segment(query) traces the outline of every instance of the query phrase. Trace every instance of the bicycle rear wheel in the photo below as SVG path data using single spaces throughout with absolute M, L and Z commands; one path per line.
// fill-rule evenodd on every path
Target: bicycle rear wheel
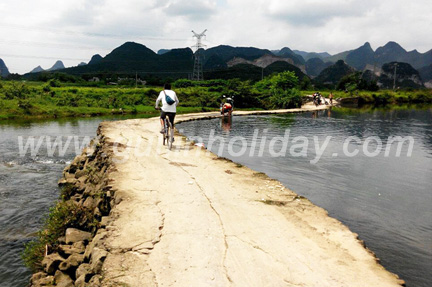
M 163 144 L 164 146 L 167 142 L 168 145 L 168 124 L 169 122 L 167 118 L 164 121 L 164 133 L 162 134 L 163 138 Z
M 167 144 L 170 151 L 172 148 L 174 136 L 174 130 L 172 125 L 170 121 L 168 119 L 168 122 L 167 127 L 168 125 L 167 134 Z

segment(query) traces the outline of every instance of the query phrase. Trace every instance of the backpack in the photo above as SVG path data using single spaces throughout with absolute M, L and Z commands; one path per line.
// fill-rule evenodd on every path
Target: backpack
M 170 96 L 169 97 L 166 93 L 164 89 L 165 99 L 168 105 L 171 105 L 175 103 L 175 99 L 174 101 Z

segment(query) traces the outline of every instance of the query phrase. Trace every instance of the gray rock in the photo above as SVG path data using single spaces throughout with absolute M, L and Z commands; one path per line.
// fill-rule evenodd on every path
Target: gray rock
M 66 238 L 67 237 L 63 236 L 58 238 L 58 242 L 61 244 L 65 244 L 66 242 Z
M 75 282 L 75 287 L 85 287 L 87 282 L 86 283 L 85 276 L 86 275 L 81 275 L 83 276 L 78 277 Z
M 77 269 L 75 273 L 76 277 L 77 278 L 84 277 L 85 280 L 83 281 L 88 282 L 93 274 L 93 273 L 91 270 L 90 264 L 84 263 L 85 264 L 81 264 Z
M 100 287 L 101 285 L 101 276 L 96 275 L 94 276 L 90 279 L 90 280 L 88 284 L 89 287 Z
M 78 179 L 81 177 L 88 175 L 86 174 L 88 173 L 84 170 L 80 170 L 75 173 L 75 178 Z
M 31 278 L 31 282 L 34 284 L 41 279 L 48 276 L 48 274 L 44 272 L 39 272 L 34 274 L 33 274 Z
M 97 198 L 96 200 L 95 198 L 95 205 L 101 209 L 102 209 L 104 202 L 105 201 L 101 198 Z
M 46 256 L 42 261 L 42 265 L 46 273 L 47 272 L 49 274 L 54 274 L 54 273 L 60 264 L 61 263 L 65 261 L 66 260 L 57 253 L 53 253 Z
M 67 271 L 72 269 L 74 270 L 82 263 L 84 259 L 84 255 L 82 254 L 73 254 L 67 258 L 65 262 L 60 263 L 59 268 L 62 271 Z
M 78 178 L 78 182 L 82 184 L 83 185 L 85 185 L 86 181 L 87 183 L 88 177 L 89 176 L 85 175 L 83 176 L 82 176 Z
M 93 191 L 93 187 L 89 185 L 87 185 L 83 192 L 83 195 L 87 196 L 91 195 Z
M 71 256 L 67 258 L 66 262 L 68 263 L 73 267 L 78 267 L 84 260 L 84 255 L 82 254 L 72 254 Z
M 102 216 L 102 214 L 99 208 L 97 207 L 96 207 L 93 212 L 93 215 L 97 218 L 101 218 Z
M 89 241 L 92 237 L 91 233 L 89 232 L 82 231 L 74 228 L 68 228 L 66 231 L 66 243 L 69 244 L 81 241 Z
M 101 229 L 99 229 L 92 241 L 87 245 L 84 255 L 85 257 L 85 261 L 88 261 L 90 258 L 93 251 L 94 247 L 97 247 L 103 244 L 103 242 L 107 234 L 107 233 L 105 230 Z
M 97 274 L 98 272 L 99 274 L 102 270 L 103 263 L 108 254 L 108 252 L 107 251 L 97 247 L 95 247 L 92 252 L 91 255 L 90 266 L 92 271 Z
M 75 249 L 74 250 L 80 251 L 75 253 L 82 254 L 85 252 L 85 245 L 84 241 L 78 241 L 80 242 L 76 242 L 71 246 Z
M 52 286 L 54 283 L 54 276 L 47 276 L 39 279 L 35 282 L 32 281 L 32 285 L 33 287 L 46 286 Z
M 60 186 L 64 186 L 63 185 L 67 184 L 67 180 L 65 178 L 61 178 L 58 182 L 59 187 Z
M 96 201 L 92 198 L 94 197 L 88 196 L 90 197 L 87 197 L 83 204 L 84 207 L 90 209 L 94 209 L 96 206 Z
M 101 218 L 100 225 L 101 227 L 105 227 L 109 224 L 110 218 L 109 216 L 104 216 Z
M 69 287 L 74 287 L 74 283 L 70 276 L 69 275 L 58 270 L 57 270 L 54 276 L 55 282 L 56 282 L 56 286 Z

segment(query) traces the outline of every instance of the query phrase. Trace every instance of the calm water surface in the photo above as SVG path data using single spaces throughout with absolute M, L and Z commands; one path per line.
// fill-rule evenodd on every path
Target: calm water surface
M 408 110 L 361 113 L 344 113 L 333 110 L 330 115 L 326 112 L 316 114 L 240 117 L 234 117 L 232 123 L 223 123 L 219 120 L 210 120 L 185 123 L 178 125 L 189 136 L 200 135 L 207 145 L 210 128 L 215 130 L 215 136 L 223 137 L 227 141 L 239 135 L 248 140 L 248 154 L 252 146 L 254 129 L 259 129 L 255 139 L 256 153 L 264 135 L 268 138 L 266 148 L 272 136 L 283 136 L 286 130 L 290 130 L 288 152 L 294 143 L 290 140 L 301 135 L 309 139 L 306 155 L 293 157 L 289 152 L 283 157 L 272 158 L 267 147 L 261 157 L 239 156 L 232 159 L 276 178 L 295 191 L 328 210 L 331 216 L 338 218 L 356 232 L 377 255 L 388 269 L 400 275 L 411 286 L 430 286 L 432 265 L 432 197 L 431 193 L 432 179 L 432 133 L 431 110 Z M 87 119 L 41 122 L 1 123 L 0 129 L 0 287 L 26 286 L 31 272 L 24 267 L 20 257 L 24 244 L 34 237 L 50 207 L 54 205 L 59 195 L 57 183 L 66 164 L 70 162 L 85 142 L 95 136 L 97 128 L 102 119 Z M 411 157 L 386 157 L 381 154 L 372 158 L 360 154 L 354 157 L 342 156 L 343 142 L 349 135 L 364 139 L 371 135 L 380 137 L 384 142 L 389 135 L 412 136 L 414 140 L 414 147 Z M 65 144 L 69 136 L 76 136 L 62 155 L 57 148 L 52 157 L 46 140 L 47 135 L 51 137 L 51 143 L 59 135 Z M 19 136 L 26 142 L 30 136 L 41 143 L 39 151 L 32 155 L 29 151 L 22 157 L 19 152 Z M 318 136 L 320 146 L 328 135 L 332 137 L 323 154 L 316 164 L 309 163 L 316 158 L 313 136 Z M 240 139 L 234 143 L 234 152 L 239 151 L 242 147 Z M 272 147 L 277 151 L 283 147 L 280 141 Z M 226 144 L 223 156 L 230 157 Z M 212 148 L 216 153 L 219 148 L 217 141 Z M 361 146 L 349 144 L 350 151 L 356 148 Z M 269 130 L 263 135 L 263 129 Z
M 189 137 L 202 142 L 214 152 L 259 171 L 267 173 L 271 177 L 277 179 L 297 193 L 306 197 L 316 204 L 328 210 L 330 215 L 342 221 L 363 240 L 369 248 L 373 250 L 387 269 L 397 274 L 407 282 L 407 286 L 431 286 L 432 277 L 432 110 L 403 110 L 358 112 L 332 109 L 333 111 L 288 115 L 233 117 L 232 122 L 225 122 L 218 119 L 183 123 L 176 126 Z M 403 143 L 400 156 L 396 156 L 397 144 L 391 146 L 389 156 L 385 156 L 385 148 L 389 136 L 413 137 L 412 155 L 408 157 L 409 141 Z M 289 135 L 286 155 L 277 157 L 271 156 L 283 149 L 282 140 L 274 141 L 270 151 L 271 138 L 284 136 L 288 129 Z M 344 143 L 349 136 L 355 136 L 361 142 L 351 141 L 346 146 L 346 150 L 350 153 L 358 149 L 358 155 L 350 157 L 344 154 Z M 321 147 L 329 137 L 328 144 L 318 162 L 315 144 Z M 378 147 L 381 140 L 383 150 L 376 155 L 370 156 Z M 305 137 L 308 141 L 306 150 L 301 147 L 305 142 Z M 368 148 L 364 153 L 363 146 L 366 141 Z M 262 157 L 259 154 L 261 143 L 263 147 Z M 228 141 L 234 144 L 229 150 Z M 376 140 L 367 141 L 372 135 Z M 254 157 L 249 155 L 254 148 Z M 214 135 L 209 137 L 213 129 Z

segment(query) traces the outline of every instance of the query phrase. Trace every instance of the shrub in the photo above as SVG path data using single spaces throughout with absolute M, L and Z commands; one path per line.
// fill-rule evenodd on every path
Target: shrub
M 378 94 L 373 94 L 372 96 L 374 99 L 375 105 L 388 105 L 386 104 L 390 103 L 392 97 L 389 93 L 385 92 L 386 93 Z
M 27 114 L 31 114 L 31 110 L 33 107 L 33 106 L 30 102 L 29 100 L 20 99 L 18 102 L 18 107 L 22 109 Z
M 195 86 L 196 82 L 190 80 L 184 79 L 178 79 L 173 83 L 173 87 L 176 88 L 184 88 L 191 87 Z
M 25 249 L 22 256 L 25 263 L 33 272 L 37 271 L 41 269 L 41 262 L 43 258 L 45 250 L 45 246 L 47 245 L 55 249 L 58 245 L 58 239 L 65 234 L 66 228 L 75 228 L 86 231 L 94 232 L 97 223 L 91 211 L 72 201 L 59 201 L 55 207 L 51 208 L 50 213 L 46 220 L 45 219 L 44 227 L 38 234 L 36 240 L 30 242 L 26 244 Z
M 51 90 L 51 86 L 47 84 L 48 85 L 44 85 L 43 87 L 43 91 L 46 92 L 50 92 Z
M 60 87 L 61 85 L 60 81 L 56 79 L 52 79 L 48 81 L 48 85 L 51 87 Z
M 272 94 L 269 99 L 270 104 L 272 109 L 273 108 L 280 108 L 284 109 L 291 108 L 295 108 L 300 107 L 302 103 L 300 91 L 296 89 L 282 90 L 284 89 L 272 89 Z
M 25 84 L 15 82 L 11 82 L 13 83 L 6 89 L 5 94 L 6 98 L 9 99 L 24 99 L 28 96 L 29 92 L 30 92 L 28 88 Z

